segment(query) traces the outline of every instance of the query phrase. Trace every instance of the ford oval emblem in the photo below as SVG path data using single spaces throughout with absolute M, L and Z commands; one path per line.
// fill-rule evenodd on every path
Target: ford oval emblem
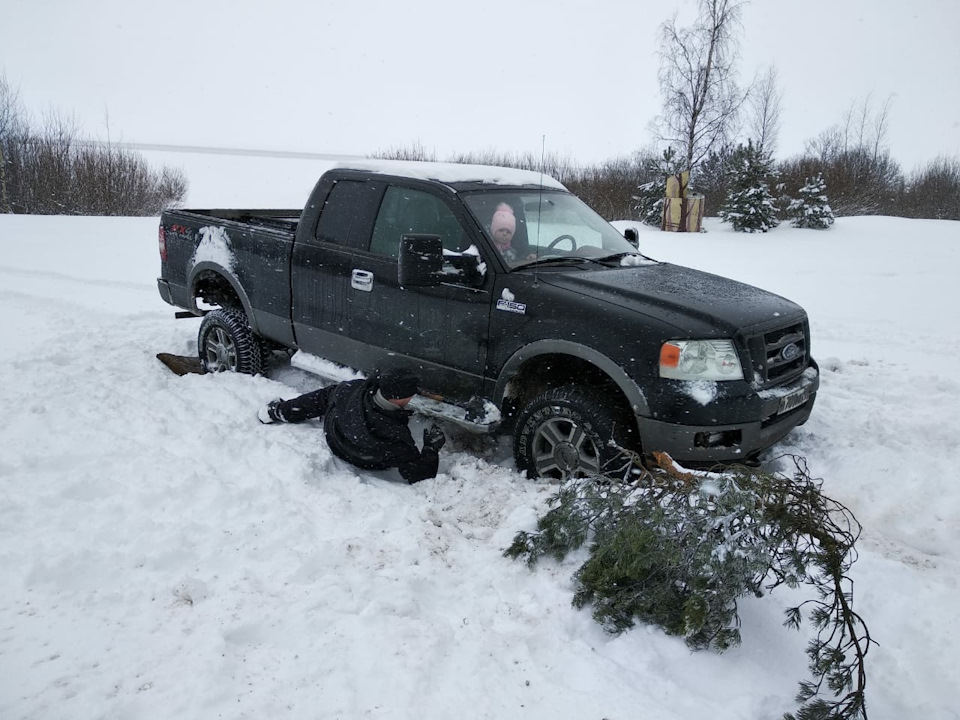
M 801 353 L 799 346 L 795 343 L 790 343 L 783 347 L 780 354 L 782 359 L 785 361 L 790 361 L 796 359 Z

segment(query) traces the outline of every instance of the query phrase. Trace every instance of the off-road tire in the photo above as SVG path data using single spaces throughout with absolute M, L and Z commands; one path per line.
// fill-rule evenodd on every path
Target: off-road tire
M 272 370 L 285 365 L 289 363 L 289 360 L 293 353 L 291 349 L 273 341 L 258 336 L 260 346 L 261 360 L 261 373 L 266 374 Z
M 630 447 L 631 437 L 635 436 L 628 427 L 629 419 L 608 402 L 578 385 L 566 385 L 547 390 L 528 403 L 518 415 L 513 436 L 515 461 L 519 470 L 526 473 L 528 477 L 562 481 L 569 477 L 611 475 L 620 475 L 629 461 L 620 448 Z
M 242 311 L 233 309 L 217 309 L 206 314 L 200 326 L 198 337 L 198 350 L 200 361 L 206 372 L 221 372 L 228 371 L 254 375 L 262 372 L 262 345 L 251 329 L 246 316 Z

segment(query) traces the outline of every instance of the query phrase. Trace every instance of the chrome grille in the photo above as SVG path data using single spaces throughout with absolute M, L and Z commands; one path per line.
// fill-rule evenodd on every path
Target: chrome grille
M 787 382 L 800 375 L 808 364 L 810 355 L 808 338 L 809 332 L 808 325 L 805 321 L 779 327 L 748 338 L 747 343 L 755 375 L 761 386 L 766 387 L 778 385 Z

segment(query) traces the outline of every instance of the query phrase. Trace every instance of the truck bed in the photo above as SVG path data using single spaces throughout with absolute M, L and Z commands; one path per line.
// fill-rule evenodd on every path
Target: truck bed
M 289 233 L 295 233 L 301 214 L 301 210 L 291 209 L 243 210 L 237 209 L 186 209 L 169 211 L 171 215 L 187 217 L 200 222 L 214 221 L 219 222 L 236 223 L 264 229 L 271 229 Z
M 299 209 L 189 209 L 166 210 L 160 220 L 165 228 L 164 241 L 167 257 L 163 258 L 158 286 L 162 297 L 172 304 L 198 315 L 195 297 L 210 305 L 222 305 L 227 294 L 239 297 L 250 324 L 261 337 L 286 345 L 294 344 L 290 315 L 290 259 L 301 213 Z M 234 280 L 233 286 L 223 277 L 224 269 Z

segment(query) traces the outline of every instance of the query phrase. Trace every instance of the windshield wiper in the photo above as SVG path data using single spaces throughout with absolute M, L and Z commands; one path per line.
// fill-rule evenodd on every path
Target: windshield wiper
M 633 255 L 638 255 L 646 260 L 657 262 L 657 261 L 649 257 L 638 251 L 628 251 L 614 254 L 600 258 L 599 260 L 605 262 L 610 262 L 622 260 L 625 257 Z
M 537 266 L 551 264 L 580 264 L 586 262 L 592 262 L 607 267 L 606 264 L 599 259 L 579 256 L 559 256 L 553 257 L 543 258 L 527 262 L 514 268 L 516 270 Z

